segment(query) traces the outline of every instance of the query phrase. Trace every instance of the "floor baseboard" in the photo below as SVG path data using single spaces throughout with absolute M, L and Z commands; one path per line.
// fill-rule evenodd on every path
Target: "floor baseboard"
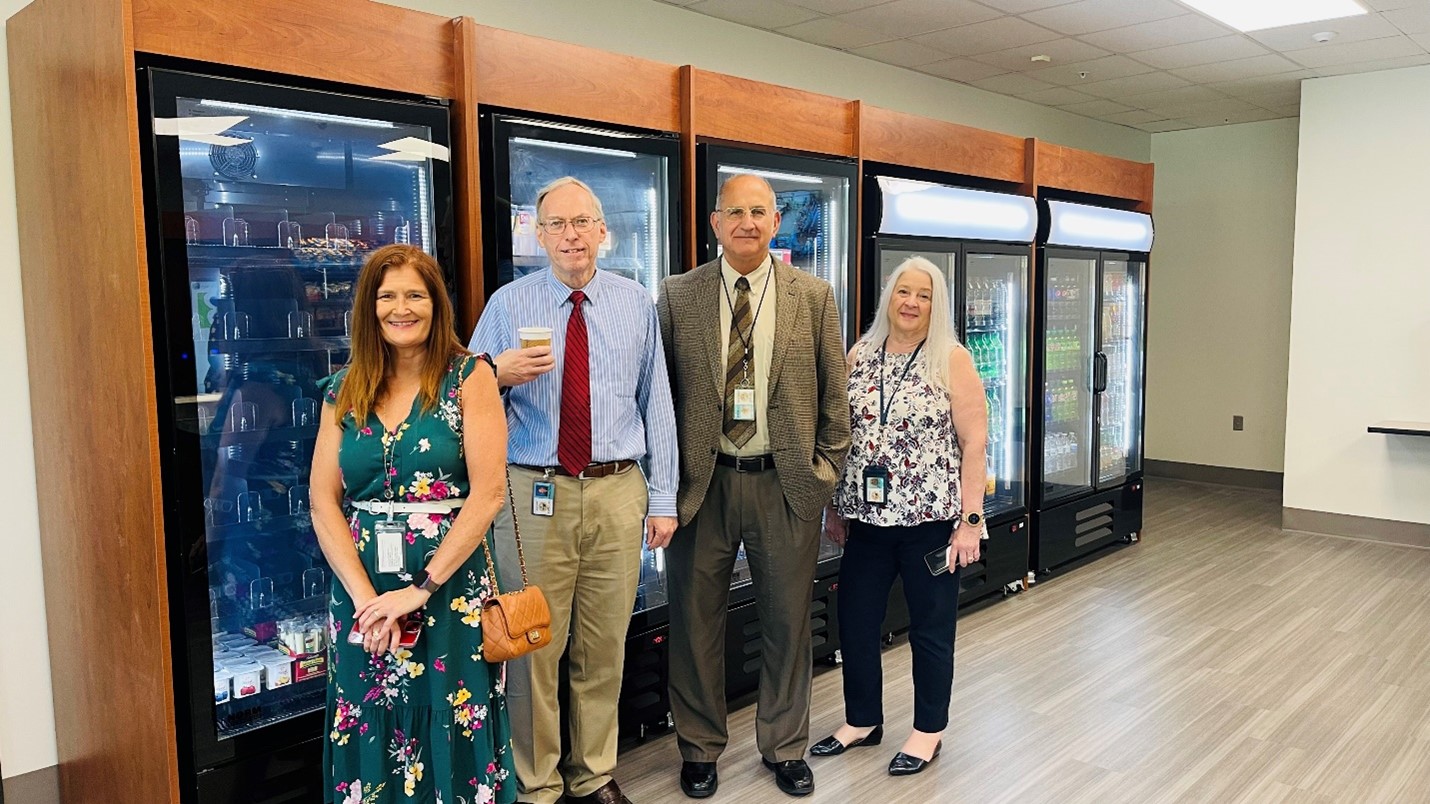
M 58 766 L 51 766 L 20 775 L 0 780 L 0 804 L 60 804 Z
M 1151 459 L 1144 459 L 1144 471 L 1147 476 L 1159 477 L 1214 484 L 1256 489 L 1282 490 L 1283 485 L 1283 474 L 1279 472 L 1216 466 Z
M 1406 522 L 1285 507 L 1282 511 L 1282 530 L 1296 531 L 1364 539 L 1372 541 L 1430 549 L 1430 524 Z

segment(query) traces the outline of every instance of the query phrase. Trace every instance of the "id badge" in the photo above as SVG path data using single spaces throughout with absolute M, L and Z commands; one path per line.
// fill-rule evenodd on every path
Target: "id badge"
M 538 479 L 533 482 L 532 493 L 532 515 L 543 516 L 549 517 L 554 516 L 554 483 L 548 480 Z
M 405 562 L 405 548 L 406 522 L 382 520 L 376 523 L 374 527 L 377 549 L 377 571 L 382 574 L 400 574 L 406 571 Z
M 738 421 L 755 421 L 756 416 L 755 391 L 754 387 L 741 385 L 734 389 L 733 404 L 733 420 Z
M 877 466 L 867 466 L 863 473 L 863 492 L 864 502 L 870 505 L 881 506 L 886 505 L 889 479 L 889 472 L 885 467 Z

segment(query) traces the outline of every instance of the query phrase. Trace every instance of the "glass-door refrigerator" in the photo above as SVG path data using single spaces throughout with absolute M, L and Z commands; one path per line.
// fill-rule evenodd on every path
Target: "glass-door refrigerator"
M 1115 543 L 1137 541 L 1142 527 L 1142 455 L 1144 415 L 1147 261 L 1153 238 L 1152 220 L 1147 214 L 1049 199 L 1040 203 L 1039 292 L 1043 302 L 1037 330 L 1036 381 L 1042 410 L 1035 417 L 1035 477 L 1031 570 L 1042 571 L 1082 558 Z
M 537 193 L 550 181 L 570 175 L 586 183 L 600 199 L 608 233 L 598 250 L 597 267 L 643 284 L 655 299 L 662 281 L 671 274 L 682 251 L 680 204 L 679 134 L 617 126 L 486 107 L 479 109 L 482 155 L 484 282 L 487 296 L 513 280 L 548 267 L 549 261 L 537 238 Z M 623 736 L 642 738 L 651 727 L 668 721 L 664 657 L 668 612 L 663 550 L 642 550 L 640 579 L 626 645 L 626 671 L 619 714 Z M 643 531 L 630 537 L 643 540 Z
M 960 602 L 966 602 L 1006 590 L 1020 589 L 1027 570 L 1028 550 L 1027 470 L 1031 262 L 1037 219 L 1036 201 L 1029 197 L 909 178 L 906 170 L 872 168 L 865 179 L 866 264 L 879 267 L 866 273 L 864 295 L 870 301 L 863 314 L 866 326 L 885 312 L 875 309 L 882 289 L 897 266 L 914 255 L 931 260 L 943 273 L 948 286 L 951 319 L 982 380 L 988 419 L 984 510 L 988 533 L 980 561 L 962 570 Z M 890 632 L 907 625 L 902 599 L 891 600 Z
M 328 603 L 333 578 L 317 545 L 309 510 L 308 475 L 323 399 L 316 383 L 348 361 L 353 287 L 366 254 L 385 243 L 408 243 L 440 256 L 450 200 L 449 115 L 444 101 L 381 99 L 150 67 L 140 70 L 141 142 L 148 233 L 167 565 L 183 800 L 190 803 L 321 800 Z

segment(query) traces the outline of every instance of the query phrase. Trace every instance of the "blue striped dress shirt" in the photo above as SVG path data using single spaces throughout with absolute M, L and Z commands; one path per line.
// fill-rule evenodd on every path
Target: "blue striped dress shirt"
M 588 332 L 592 417 L 592 462 L 649 459 L 649 516 L 677 516 L 678 454 L 673 407 L 656 310 L 649 291 L 638 282 L 599 270 L 583 289 L 587 299 L 583 312 Z M 488 301 L 472 337 L 470 349 L 495 356 L 518 345 L 517 327 L 539 326 L 552 328 L 555 365 L 551 371 L 506 392 L 510 463 L 532 466 L 556 466 L 562 376 L 566 329 L 572 309 L 571 289 L 560 282 L 549 268 L 527 275 L 498 289 Z

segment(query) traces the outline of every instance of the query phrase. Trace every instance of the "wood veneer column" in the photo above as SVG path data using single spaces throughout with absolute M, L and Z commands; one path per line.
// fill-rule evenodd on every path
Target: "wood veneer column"
M 474 330 L 485 303 L 482 243 L 479 131 L 477 115 L 478 101 L 477 50 L 478 27 L 474 20 L 466 17 L 453 21 L 454 81 L 456 90 L 452 109 L 453 139 L 452 160 L 458 286 L 459 322 L 464 339 Z

